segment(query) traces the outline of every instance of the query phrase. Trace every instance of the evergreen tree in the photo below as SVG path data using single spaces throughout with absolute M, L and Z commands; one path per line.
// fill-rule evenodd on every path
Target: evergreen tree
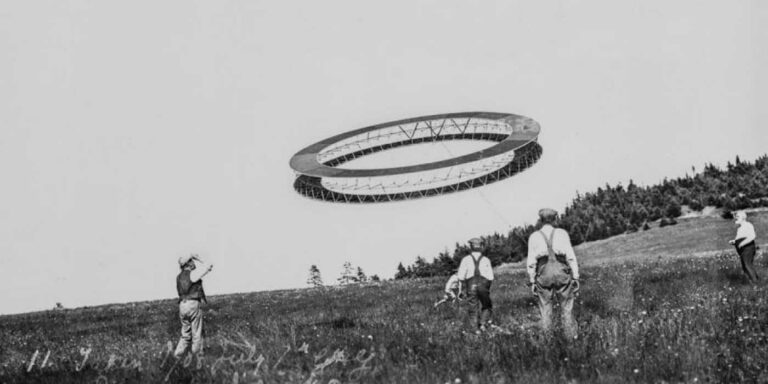
M 396 280 L 401 279 L 409 278 L 410 277 L 406 269 L 403 265 L 401 261 L 397 267 L 397 271 L 394 277 Z
M 345 285 L 355 283 L 357 282 L 357 277 L 355 273 L 354 269 L 349 261 L 346 261 L 343 265 L 343 270 L 341 276 L 337 279 L 340 285 Z
M 323 286 L 323 283 L 319 269 L 316 265 L 311 265 L 309 272 L 309 276 L 307 280 L 307 284 L 312 287 L 319 287 Z
M 357 267 L 357 273 L 356 277 L 358 282 L 367 282 L 368 280 L 368 278 L 361 267 Z

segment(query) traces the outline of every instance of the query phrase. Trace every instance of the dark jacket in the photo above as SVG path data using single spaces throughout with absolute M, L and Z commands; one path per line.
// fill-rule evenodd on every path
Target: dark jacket
M 205 293 L 203 289 L 202 280 L 193 283 L 190 277 L 191 271 L 186 269 L 179 273 L 176 280 L 177 290 L 179 297 L 179 301 L 188 300 L 206 301 Z

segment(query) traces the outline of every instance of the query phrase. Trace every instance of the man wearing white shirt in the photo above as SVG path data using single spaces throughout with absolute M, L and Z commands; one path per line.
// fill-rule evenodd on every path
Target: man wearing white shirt
M 455 274 L 451 275 L 445 286 L 444 293 L 442 299 L 435 303 L 433 307 L 437 307 L 443 303 L 450 300 L 457 300 L 461 296 L 462 290 L 462 285 L 457 273 L 453 273 Z
M 754 284 L 758 282 L 759 278 L 753 265 L 754 255 L 755 257 L 756 247 L 755 243 L 756 235 L 753 225 L 747 221 L 747 216 L 745 211 L 737 211 L 734 216 L 734 222 L 739 226 L 735 238 L 728 243 L 735 246 L 741 260 L 742 267 L 750 282 Z
M 202 277 L 211 271 L 213 266 L 208 264 L 207 267 L 195 253 L 190 255 L 180 257 L 178 261 L 181 271 L 177 277 L 176 281 L 177 285 L 177 292 L 179 296 L 179 316 L 181 323 L 181 336 L 176 348 L 174 355 L 178 358 L 184 355 L 191 342 L 191 350 L 193 354 L 199 354 L 202 350 L 202 331 L 203 315 L 200 306 L 200 301 L 206 301 L 205 295 L 202 284 Z M 195 260 L 201 264 L 199 268 L 195 265 Z
M 528 240 L 527 270 L 532 293 L 538 297 L 541 316 L 541 326 L 543 330 L 549 331 L 552 323 L 553 299 L 557 296 L 561 298 L 563 328 L 567 336 L 573 338 L 577 337 L 577 327 L 572 312 L 575 297 L 579 289 L 579 268 L 568 233 L 564 230 L 553 226 L 557 216 L 557 212 L 551 209 L 546 208 L 539 211 L 540 221 L 543 225 L 541 229 L 531 234 Z
M 494 278 L 492 267 L 489 259 L 481 253 L 482 241 L 478 238 L 474 238 L 469 241 L 471 249 L 471 253 L 463 258 L 460 264 L 458 272 L 458 278 L 467 285 L 467 290 L 470 320 L 479 331 L 484 331 L 491 322 L 492 308 L 492 303 L 490 297 L 490 290 L 491 284 Z M 478 317 L 478 306 L 480 306 L 480 312 Z

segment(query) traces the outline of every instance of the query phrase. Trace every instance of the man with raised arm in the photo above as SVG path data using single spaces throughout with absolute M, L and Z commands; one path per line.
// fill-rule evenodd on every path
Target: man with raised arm
M 540 221 L 542 225 L 541 229 L 531 234 L 528 241 L 527 269 L 531 291 L 539 300 L 539 306 L 541 317 L 541 326 L 544 331 L 550 331 L 552 322 L 553 300 L 557 297 L 561 298 L 562 318 L 563 326 L 566 336 L 573 338 L 577 338 L 577 327 L 572 312 L 575 297 L 579 289 L 579 272 L 578 265 L 568 233 L 564 230 L 553 226 L 557 217 L 557 212 L 551 209 L 546 208 L 539 211 Z
M 467 299 L 469 307 L 469 312 L 470 320 L 476 328 L 478 332 L 484 331 L 491 325 L 492 305 L 490 294 L 491 285 L 494 278 L 492 267 L 489 259 L 481 253 L 482 241 L 478 238 L 474 238 L 469 241 L 471 249 L 471 253 L 463 258 L 460 264 L 458 272 L 458 278 L 466 285 Z M 478 306 L 480 307 L 479 316 L 478 315 Z
M 735 238 L 728 243 L 735 246 L 740 257 L 743 270 L 749 279 L 750 283 L 754 284 L 758 282 L 759 278 L 755 270 L 753 263 L 756 251 L 756 247 L 755 243 L 756 235 L 753 225 L 747 221 L 747 216 L 745 211 L 737 211 L 734 216 L 735 224 L 739 226 Z
M 178 261 L 181 271 L 178 275 L 176 281 L 177 292 L 179 296 L 179 315 L 181 323 L 181 336 L 176 348 L 174 355 L 178 358 L 184 355 L 191 342 L 191 353 L 196 354 L 202 352 L 202 336 L 203 314 L 200 305 L 201 301 L 207 302 L 203 288 L 202 278 L 212 270 L 213 266 L 204 264 L 197 254 L 192 254 L 180 257 Z M 202 264 L 198 267 L 195 263 Z

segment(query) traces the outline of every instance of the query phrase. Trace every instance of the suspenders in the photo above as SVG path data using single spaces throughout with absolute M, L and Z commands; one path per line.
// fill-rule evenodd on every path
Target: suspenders
M 555 253 L 553 247 L 553 240 L 555 232 L 555 228 L 554 227 L 548 239 L 545 234 L 540 230 L 538 231 L 545 241 L 548 249 L 548 262 L 551 260 L 556 258 Z
M 482 259 L 484 256 L 485 255 L 480 255 L 480 256 L 476 261 L 474 257 L 472 257 L 472 261 L 473 259 L 475 269 L 474 270 L 474 276 L 472 277 L 477 277 L 481 276 L 480 272 L 479 271 L 479 264 Z

